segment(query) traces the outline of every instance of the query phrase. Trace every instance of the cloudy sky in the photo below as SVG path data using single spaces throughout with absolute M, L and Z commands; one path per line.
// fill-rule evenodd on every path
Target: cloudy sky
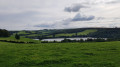
M 120 0 L 0 0 L 0 28 L 10 30 L 31 30 L 48 29 L 56 29 L 73 28 L 92 27 L 120 27 Z

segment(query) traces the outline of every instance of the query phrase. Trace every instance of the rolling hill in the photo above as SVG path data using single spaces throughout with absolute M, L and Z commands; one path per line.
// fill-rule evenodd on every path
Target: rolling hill
M 26 30 L 22 31 L 8 31 L 12 34 L 11 35 L 15 33 L 17 33 L 21 36 L 23 36 L 27 38 L 35 39 L 42 38 L 63 38 L 68 37 L 66 38 L 73 37 L 89 37 L 104 38 L 120 38 L 120 28 L 79 28 L 75 29 L 51 29 L 37 30 L 30 31 Z

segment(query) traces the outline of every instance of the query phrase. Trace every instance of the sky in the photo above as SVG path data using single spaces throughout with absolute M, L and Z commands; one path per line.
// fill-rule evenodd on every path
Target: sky
M 62 29 L 77 28 L 94 27 L 120 27 L 120 0 L 0 0 L 0 27 L 1 29 L 14 30 L 33 30 L 50 29 Z

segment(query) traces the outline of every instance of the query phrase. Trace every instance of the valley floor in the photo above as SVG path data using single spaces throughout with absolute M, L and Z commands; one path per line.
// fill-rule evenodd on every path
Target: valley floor
M 120 65 L 120 41 L 116 41 L 112 42 L 98 42 L 80 43 L 48 43 L 30 44 L 20 44 L 10 43 L 0 42 L 0 67 L 119 67 Z

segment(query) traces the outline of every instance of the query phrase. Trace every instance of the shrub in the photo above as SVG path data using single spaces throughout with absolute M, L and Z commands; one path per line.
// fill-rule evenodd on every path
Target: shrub
M 15 37 L 18 41 L 20 38 L 21 37 L 17 34 L 16 33 Z

